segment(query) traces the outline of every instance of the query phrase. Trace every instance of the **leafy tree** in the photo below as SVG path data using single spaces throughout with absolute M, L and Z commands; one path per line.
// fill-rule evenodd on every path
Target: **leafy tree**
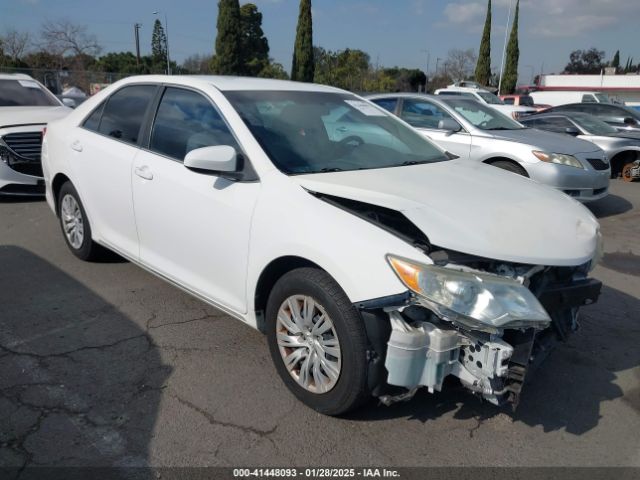
M 502 81 L 502 92 L 509 93 L 515 92 L 518 76 L 519 49 L 518 38 L 519 8 L 519 0 L 517 0 L 513 23 L 506 54 L 506 64 Z
M 312 23 L 311 0 L 300 0 L 299 14 L 297 26 L 292 65 L 291 79 L 306 82 L 312 82 L 314 79 L 314 68 L 315 64 L 314 60 L 313 41 Z
M 240 9 L 238 0 L 220 0 L 218 4 L 217 35 L 215 45 L 215 56 L 212 62 L 212 69 L 214 73 L 225 75 L 237 75 L 243 73 L 242 52 L 242 37 Z
M 570 61 L 566 66 L 563 73 L 574 74 L 598 74 L 605 66 L 604 60 L 605 52 L 597 49 L 598 48 L 592 48 L 588 50 L 576 50 L 570 53 Z
M 247 3 L 240 8 L 241 32 L 241 51 L 244 74 L 251 76 L 257 76 L 269 63 L 269 45 L 262 29 L 262 14 L 258 9 L 256 5 L 252 3 Z
M 617 50 L 611 62 L 610 66 L 616 69 L 616 72 L 620 65 L 620 54 L 619 50 Z
M 167 39 L 165 31 L 159 19 L 155 19 L 152 35 L 152 57 L 154 64 L 161 66 L 166 71 L 167 45 Z
M 285 70 L 282 64 L 275 62 L 270 58 L 269 61 L 259 73 L 257 77 L 268 78 L 272 78 L 277 79 L 288 80 L 289 76 Z
M 475 80 L 483 85 L 488 85 L 491 78 L 491 25 L 492 21 L 491 0 L 488 0 L 487 14 L 480 46 L 478 59 L 475 71 Z
M 211 68 L 212 56 L 199 54 L 195 54 L 188 57 L 184 60 L 182 64 L 182 68 L 186 71 L 192 74 L 206 74 L 211 73 Z

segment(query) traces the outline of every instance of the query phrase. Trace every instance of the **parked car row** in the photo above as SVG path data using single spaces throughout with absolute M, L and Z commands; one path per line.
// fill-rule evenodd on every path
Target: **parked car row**
M 374 396 L 386 405 L 412 397 L 418 388 L 441 391 L 446 377 L 455 376 L 469 391 L 495 404 L 517 403 L 530 366 L 541 361 L 554 343 L 565 339 L 577 328 L 579 307 L 597 301 L 602 284 L 588 277 L 603 251 L 598 222 L 580 202 L 606 195 L 609 169 L 604 153 L 591 142 L 530 129 L 482 103 L 462 97 L 401 95 L 373 97 L 375 103 L 333 87 L 274 80 L 225 77 L 142 76 L 125 79 L 96 94 L 63 118 L 48 124 L 42 144 L 42 162 L 47 201 L 60 223 L 62 235 L 73 255 L 89 261 L 109 249 L 266 334 L 274 365 L 284 384 L 304 403 L 322 413 L 336 415 L 354 409 Z

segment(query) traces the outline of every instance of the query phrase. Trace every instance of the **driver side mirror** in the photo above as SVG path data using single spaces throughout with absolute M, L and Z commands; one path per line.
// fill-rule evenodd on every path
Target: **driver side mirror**
M 70 98 L 62 98 L 62 102 L 64 106 L 74 109 L 78 106 L 77 105 L 76 101 Z
M 579 130 L 575 127 L 568 127 L 566 128 L 565 129 L 565 133 L 569 135 L 576 136 L 577 136 L 580 134 Z
M 444 118 L 438 122 L 438 130 L 445 130 L 447 136 L 451 135 L 461 130 L 461 126 L 454 120 L 450 118 Z
M 199 148 L 193 150 L 187 153 L 184 159 L 184 167 L 198 171 L 212 173 L 232 173 L 238 171 L 238 163 L 237 154 L 235 148 L 227 145 L 218 145 Z
M 634 118 L 630 117 L 625 117 L 623 121 L 624 124 L 627 125 L 635 125 L 637 122 Z

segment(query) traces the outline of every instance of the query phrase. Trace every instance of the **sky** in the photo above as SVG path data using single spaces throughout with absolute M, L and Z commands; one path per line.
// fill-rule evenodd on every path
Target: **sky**
M 422 69 L 434 73 L 438 59 L 444 59 L 451 48 L 478 48 L 486 12 L 487 0 L 312 0 L 314 44 L 332 50 L 356 48 L 366 51 L 374 64 Z M 193 53 L 212 54 L 216 34 L 217 0 L 0 0 L 0 33 L 9 28 L 32 32 L 35 39 L 43 21 L 65 18 L 86 26 L 98 39 L 104 52 L 134 50 L 133 23 L 142 23 L 141 48 L 143 54 L 149 52 L 155 11 L 160 11 L 161 20 L 167 17 L 170 52 L 173 60 L 181 61 Z M 640 44 L 636 27 L 640 24 L 640 0 L 521 0 L 519 31 L 520 57 L 520 82 L 529 82 L 534 74 L 560 72 L 567 63 L 571 50 L 595 47 L 605 51 L 608 61 L 619 48 L 622 64 L 630 55 L 640 62 Z M 270 44 L 270 55 L 289 71 L 296 28 L 299 0 L 253 0 L 263 14 L 263 28 Z M 503 49 L 509 4 L 516 0 L 493 0 L 492 65 L 494 70 L 498 70 Z

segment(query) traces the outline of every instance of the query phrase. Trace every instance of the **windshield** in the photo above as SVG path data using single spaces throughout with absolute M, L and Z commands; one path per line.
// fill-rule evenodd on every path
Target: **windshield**
M 601 135 L 606 136 L 611 135 L 617 133 L 617 130 L 605 122 L 601 120 L 596 117 L 589 115 L 574 115 L 572 118 L 577 124 L 589 134 L 596 135 Z
M 60 105 L 51 94 L 43 89 L 38 83 L 33 80 L 0 80 L 0 107 L 15 106 L 58 106 Z
M 288 174 L 299 174 L 394 167 L 447 160 L 443 153 L 421 135 L 394 118 L 391 114 L 350 94 L 322 92 L 287 91 L 229 91 L 224 93 L 278 169 Z
M 478 91 L 480 92 L 476 92 L 483 100 L 485 103 L 490 104 L 495 104 L 500 105 L 504 104 L 500 98 L 493 94 L 489 92 L 488 92 Z
M 611 103 L 609 98 L 606 94 L 600 93 L 595 93 L 594 95 L 597 99 L 599 103 Z
M 461 99 L 446 99 L 445 103 L 455 110 L 459 114 L 476 127 L 483 130 L 513 130 L 526 128 L 520 124 L 494 109 L 486 106 L 478 102 Z

